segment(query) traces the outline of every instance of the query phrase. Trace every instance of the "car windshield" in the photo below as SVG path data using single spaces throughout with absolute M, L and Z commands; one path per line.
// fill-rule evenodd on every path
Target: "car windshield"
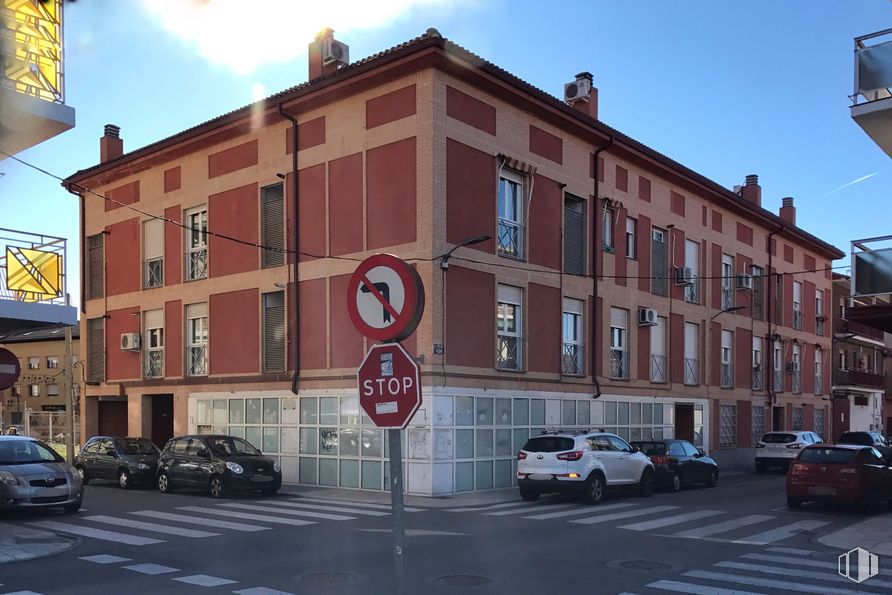
M 841 436 L 838 442 L 844 444 L 869 445 L 873 445 L 874 441 L 869 434 L 862 432 L 844 432 Z
M 660 456 L 666 454 L 666 447 L 665 443 L 659 442 L 633 441 L 632 445 L 638 447 L 646 456 Z
M 808 463 L 831 464 L 849 464 L 853 463 L 859 450 L 851 449 L 823 448 L 806 448 L 800 455 L 799 462 Z
M 206 439 L 213 454 L 217 456 L 246 455 L 261 455 L 262 453 L 249 443 L 242 439 L 234 437 L 223 436 L 221 437 L 211 437 Z
M 0 442 L 0 465 L 17 465 L 37 463 L 56 462 L 62 462 L 64 459 L 48 446 L 40 442 L 29 440 L 24 440 L 20 441 L 6 441 Z
M 127 454 L 141 455 L 154 455 L 160 452 L 158 448 L 149 440 L 144 438 L 124 438 L 116 441 L 117 447 L 123 452 Z
M 574 447 L 574 439 L 566 437 L 544 436 L 529 439 L 522 449 L 529 452 L 560 452 L 570 450 Z
M 773 433 L 771 434 L 765 434 L 762 438 L 762 442 L 767 443 L 791 443 L 797 440 L 795 434 L 779 433 Z

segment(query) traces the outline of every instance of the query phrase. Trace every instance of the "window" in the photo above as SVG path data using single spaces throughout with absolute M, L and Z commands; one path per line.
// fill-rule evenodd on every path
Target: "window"
M 617 308 L 611 308 L 610 349 L 610 377 L 618 379 L 629 379 L 628 370 L 629 368 L 627 354 L 628 349 L 627 340 L 628 316 L 628 310 Z
M 776 392 L 783 392 L 784 387 L 783 378 L 784 371 L 783 364 L 783 346 L 781 341 L 776 341 L 774 345 L 773 366 L 773 390 Z
M 563 342 L 562 357 L 562 371 L 563 375 L 582 376 L 585 372 L 583 360 L 583 315 L 583 301 L 564 297 L 563 304 L 562 327 Z
M 651 353 L 650 374 L 650 378 L 651 382 L 663 383 L 668 382 L 668 365 L 666 353 L 666 340 L 667 318 L 658 316 L 657 319 L 657 324 L 650 328 L 650 349 Z
M 630 259 L 637 259 L 637 219 L 631 217 L 627 217 L 626 222 L 626 234 L 625 238 L 626 244 L 626 256 Z
M 755 447 L 758 443 L 765 430 L 765 407 L 758 405 L 752 405 L 752 421 L 751 444 Z
M 59 385 L 57 384 L 47 384 L 47 395 L 50 396 L 59 396 Z
M 720 409 L 720 447 L 735 447 L 737 444 L 737 413 L 735 405 L 731 405 L 721 404 Z
M 613 235 L 614 217 L 614 210 L 605 199 L 602 214 L 602 250 L 609 252 L 614 252 L 614 239 Z
M 685 278 L 689 281 L 684 290 L 684 298 L 686 302 L 700 304 L 700 284 L 699 280 L 700 266 L 700 243 L 692 240 L 685 240 Z
M 814 395 L 823 395 L 822 369 L 823 367 L 823 351 L 821 347 L 816 347 L 814 355 Z
M 586 227 L 584 201 L 574 196 L 567 194 L 564 200 L 564 272 L 575 275 L 585 275 L 585 260 L 586 248 L 585 231 Z
M 662 229 L 654 227 L 652 230 L 651 251 L 651 291 L 653 294 L 665 297 L 668 293 L 668 281 L 666 277 L 667 267 L 667 258 L 666 231 Z
M 14 385 L 11 389 L 11 396 L 16 397 L 22 396 L 21 395 L 21 389 L 20 385 Z
M 774 313 L 775 324 L 779 325 L 783 325 L 784 321 L 783 310 L 783 274 L 774 273 Z
M 186 305 L 187 364 L 186 368 L 188 376 L 203 376 L 208 374 L 208 355 L 207 351 L 208 341 L 208 326 L 207 307 L 206 303 Z
M 86 274 L 86 299 L 92 299 L 103 297 L 104 286 L 104 235 L 101 233 L 87 237 L 87 258 L 88 258 Z
M 500 255 L 520 259 L 524 257 L 523 251 L 524 239 L 524 216 L 523 179 L 521 175 L 513 171 L 502 168 L 500 173 L 498 197 L 498 251 Z
M 815 295 L 815 308 L 816 320 L 815 331 L 818 336 L 824 336 L 824 328 L 825 318 L 823 314 L 823 290 L 817 289 Z
M 194 280 L 207 278 L 208 256 L 207 231 L 208 217 L 207 208 L 203 206 L 196 209 L 192 209 L 186 213 L 186 224 L 188 228 L 186 234 L 185 276 L 186 280 Z
M 144 334 L 144 377 L 149 378 L 164 377 L 164 313 L 163 309 L 158 309 L 144 312 L 143 316 Z
M 765 277 L 765 273 L 763 268 L 758 266 L 752 266 L 753 283 L 752 300 L 752 314 L 754 319 L 759 320 L 764 320 L 764 299 Z
M 722 259 L 721 272 L 722 277 L 721 282 L 721 310 L 727 310 L 734 307 L 734 284 L 735 280 L 734 269 L 734 257 L 723 253 Z
M 498 290 L 497 321 L 498 343 L 498 369 L 518 371 L 522 369 L 522 292 L 520 288 L 504 285 L 499 285 Z
M 726 388 L 732 388 L 734 384 L 733 357 L 733 331 L 722 330 L 721 335 L 721 387 Z
M 762 346 L 762 338 L 754 336 L 752 340 L 752 390 L 760 390 L 764 389 L 764 372 Z
M 814 418 L 814 427 L 815 431 L 819 436 L 823 437 L 826 431 L 825 424 L 825 408 L 816 408 L 814 411 L 815 420 Z
M 838 307 L 839 319 L 846 319 L 846 297 L 840 297 L 839 300 Z
M 792 426 L 793 431 L 803 431 L 803 407 L 793 407 L 792 410 Z
M 104 318 L 95 318 L 87 320 L 87 374 L 87 382 L 92 382 L 97 383 L 104 380 L 105 367 Z
M 801 300 L 802 288 L 802 283 L 795 281 L 793 283 L 793 328 L 801 330 L 803 327 L 803 317 Z
M 684 385 L 699 385 L 699 327 L 696 323 L 685 322 L 685 337 L 684 350 L 685 362 Z
M 40 357 L 29 357 L 28 360 L 28 369 L 33 369 L 31 370 L 39 369 L 40 367 Z
M 792 351 L 792 393 L 802 393 L 801 380 L 801 346 L 794 343 Z
M 261 243 L 266 249 L 261 250 L 261 267 L 267 267 L 280 266 L 284 264 L 285 233 L 284 228 L 284 183 L 278 183 L 261 189 Z
M 144 288 L 160 287 L 164 284 L 163 273 L 164 233 L 164 221 L 160 219 L 150 219 L 143 222 L 143 255 L 144 263 L 143 284 Z
M 40 396 L 40 386 L 37 384 L 30 384 L 29 387 L 29 395 L 32 397 L 36 397 Z
M 59 358 L 56 356 L 48 356 L 46 359 L 46 367 L 49 369 L 59 369 Z
M 264 372 L 285 371 L 285 291 L 279 291 L 263 294 L 263 368 Z

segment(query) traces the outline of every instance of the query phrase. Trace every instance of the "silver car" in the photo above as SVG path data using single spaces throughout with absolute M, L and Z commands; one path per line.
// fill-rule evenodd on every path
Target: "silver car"
M 66 513 L 74 513 L 80 509 L 84 492 L 81 478 L 76 470 L 71 466 L 48 445 L 31 437 L 6 435 L 0 437 L 0 510 L 52 507 L 63 507 Z

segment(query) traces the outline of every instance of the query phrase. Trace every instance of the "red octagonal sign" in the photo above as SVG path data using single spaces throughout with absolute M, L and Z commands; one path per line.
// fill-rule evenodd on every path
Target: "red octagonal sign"
M 17 382 L 21 370 L 20 363 L 17 357 L 9 350 L 0 348 L 0 390 L 4 390 L 11 387 Z
M 357 372 L 359 392 L 360 405 L 378 427 L 387 428 L 405 428 L 421 405 L 420 375 L 418 365 L 399 343 L 372 345 Z

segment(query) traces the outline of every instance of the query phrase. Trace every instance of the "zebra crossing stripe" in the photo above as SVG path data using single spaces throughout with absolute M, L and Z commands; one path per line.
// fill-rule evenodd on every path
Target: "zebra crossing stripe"
M 266 505 L 290 507 L 338 513 L 344 513 L 378 517 L 383 516 L 387 516 L 391 513 L 377 510 L 366 510 L 362 509 L 320 505 L 316 504 L 304 504 L 296 502 L 270 501 L 264 501 L 263 504 Z
M 781 564 L 790 564 L 800 566 L 838 571 L 838 562 L 834 561 L 830 562 L 826 561 L 807 559 L 793 557 L 765 554 L 751 553 L 740 556 L 745 559 Z M 877 572 L 880 575 L 892 577 L 892 570 L 882 568 Z
M 780 547 L 770 547 L 766 548 L 766 551 L 788 554 L 801 555 L 807 556 L 815 553 L 811 550 L 800 549 L 796 548 Z
M 698 595 L 764 595 L 759 593 L 714 587 L 682 582 L 667 580 L 662 580 L 647 585 L 647 587 L 663 590 Z
M 811 571 L 784 567 L 780 567 L 734 562 L 728 561 L 715 564 L 718 567 L 769 574 L 818 580 L 824 580 L 852 584 L 849 579 L 836 573 Z M 892 582 L 872 578 L 866 587 L 892 589 Z
M 482 514 L 489 516 L 504 516 L 518 514 L 518 515 L 530 512 L 528 509 L 513 509 L 511 510 L 503 510 L 495 512 L 485 512 Z M 541 511 L 558 509 L 578 506 L 578 504 L 572 503 L 565 503 L 563 504 L 555 504 L 535 507 L 535 511 Z
M 708 509 L 681 514 L 622 526 L 618 528 L 629 530 L 640 531 L 646 531 L 665 527 L 686 522 L 723 514 L 726 514 L 722 511 Z
M 101 515 L 84 517 L 84 520 L 137 529 L 146 531 L 191 538 L 203 538 L 219 536 L 219 533 L 215 533 L 184 528 L 175 526 L 163 525 L 123 518 Z
M 43 595 L 43 594 L 36 592 L 28 590 L 24 591 L 21 591 L 9 592 L 2 594 L 5 595 Z
M 590 514 L 594 509 L 586 506 L 580 506 L 572 510 L 548 513 L 528 516 L 524 516 L 523 518 L 539 520 L 545 520 L 586 514 Z M 614 503 L 596 507 L 598 511 L 603 511 L 636 506 L 636 504 L 630 503 Z
M 357 517 L 317 512 L 315 511 L 291 509 L 284 507 L 279 507 L 255 505 L 236 503 L 226 503 L 219 506 L 230 508 L 258 512 L 274 513 L 275 514 L 299 516 L 308 516 L 317 519 L 322 519 L 338 521 L 351 520 L 355 520 Z
M 775 517 L 767 515 L 749 515 L 743 517 L 690 529 L 673 534 L 674 537 L 699 538 L 711 536 L 716 534 L 730 531 L 774 519 Z
M 823 521 L 805 520 L 796 522 L 744 538 L 738 540 L 734 540 L 733 543 L 746 544 L 763 545 L 789 538 L 802 531 L 814 530 L 830 524 L 830 521 Z
M 131 514 L 148 517 L 191 524 L 196 524 L 210 527 L 247 532 L 251 532 L 267 530 L 271 528 L 258 525 L 245 524 L 236 522 L 213 519 L 148 510 L 131 512 Z
M 480 512 L 490 510 L 494 510 L 522 506 L 533 508 L 539 506 L 523 501 L 516 501 L 512 502 L 507 502 L 489 505 L 472 506 L 448 509 L 444 510 L 447 512 Z
M 239 595 L 295 595 L 295 594 L 265 587 L 255 587 L 233 591 L 234 594 Z
M 340 500 L 332 500 L 320 498 L 304 497 L 292 498 L 290 500 L 294 502 L 307 502 L 315 504 L 322 504 L 348 506 L 355 506 L 383 510 L 390 511 L 393 507 L 388 504 L 369 503 L 361 502 L 356 502 Z M 403 512 L 424 512 L 426 509 L 411 507 L 405 507 Z
M 707 580 L 714 580 L 733 583 L 807 593 L 820 593 L 830 595 L 864 595 L 869 592 L 862 590 L 856 590 L 786 581 L 718 572 L 706 571 L 692 571 L 683 574 L 682 576 Z
M 164 540 L 144 537 L 122 533 L 98 529 L 54 521 L 42 521 L 29 524 L 43 528 L 54 530 L 86 537 L 130 545 L 140 546 L 160 543 L 164 543 Z
M 241 520 L 249 520 L 294 526 L 299 526 L 315 524 L 313 521 L 307 521 L 299 519 L 285 518 L 268 515 L 252 514 L 244 512 L 239 512 L 227 510 L 211 509 L 205 509 L 201 507 L 193 506 L 184 506 L 177 509 L 188 511 L 240 519 Z
M 680 508 L 679 506 L 657 506 L 646 508 L 589 517 L 584 519 L 571 520 L 567 522 L 577 524 L 594 524 L 614 520 L 659 513 L 666 512 Z

